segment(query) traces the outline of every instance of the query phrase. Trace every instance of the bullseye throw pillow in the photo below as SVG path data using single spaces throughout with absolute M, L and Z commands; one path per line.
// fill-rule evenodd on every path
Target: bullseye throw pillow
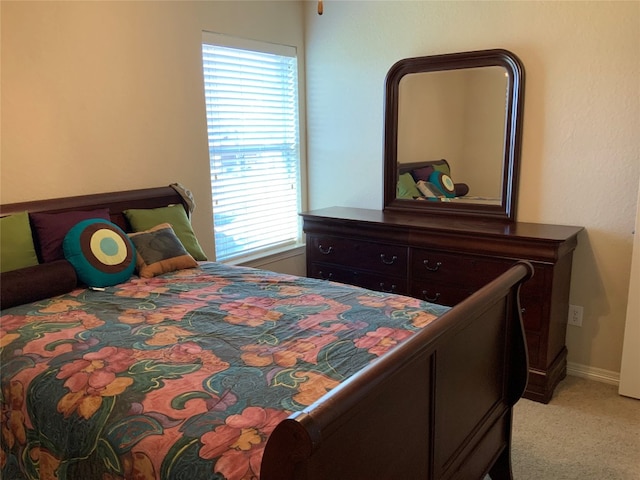
M 456 196 L 454 183 L 451 178 L 447 175 L 439 171 L 434 171 L 429 178 L 429 182 L 435 186 L 444 196 L 448 198 L 452 198 Z
M 127 281 L 134 273 L 136 253 L 133 244 L 125 232 L 116 225 L 103 219 L 89 219 L 80 222 L 73 226 L 66 235 L 63 242 L 63 249 L 65 257 L 74 267 L 80 281 L 91 287 L 103 287 L 110 286 Z

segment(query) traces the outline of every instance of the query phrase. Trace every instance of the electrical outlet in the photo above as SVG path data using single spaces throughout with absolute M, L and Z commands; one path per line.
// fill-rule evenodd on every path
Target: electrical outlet
M 568 324 L 573 326 L 582 327 L 583 315 L 583 307 L 575 305 L 569 305 Z

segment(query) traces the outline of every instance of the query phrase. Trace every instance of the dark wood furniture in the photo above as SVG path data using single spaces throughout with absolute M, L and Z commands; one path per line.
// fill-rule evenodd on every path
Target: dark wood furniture
M 109 208 L 111 221 L 127 232 L 133 231 L 123 212 L 128 209 L 147 209 L 164 207 L 171 204 L 182 204 L 186 211 L 189 211 L 186 201 L 174 188 L 167 186 L 125 191 L 94 194 L 23 202 L 4 205 L 0 205 L 0 216 L 8 215 L 27 211 L 32 214 L 38 212 L 51 214 L 105 208 Z
M 484 218 L 505 221 L 515 221 L 520 166 L 525 73 L 523 64 L 515 54 L 502 48 L 400 59 L 389 69 L 385 83 L 384 170 L 383 188 L 385 211 L 409 212 L 424 214 Z M 399 171 L 404 165 L 438 159 L 446 159 L 456 173 L 463 172 L 470 163 L 481 167 L 482 177 L 500 180 L 499 189 L 491 196 L 499 198 L 499 202 L 435 202 L 396 198 Z M 506 82 L 503 95 L 493 98 L 487 84 L 473 76 L 474 72 L 487 69 L 499 71 L 499 77 Z M 435 119 L 442 123 L 457 117 L 457 121 L 447 124 L 448 134 L 445 139 L 429 135 L 429 119 Z M 492 129 L 473 132 L 471 127 L 487 122 L 484 115 L 496 110 L 504 113 L 504 122 L 488 121 Z M 474 195 L 476 175 L 467 170 L 464 182 L 470 187 L 470 194 Z M 465 114 L 458 118 L 455 104 L 464 98 Z M 481 109 L 480 117 L 467 116 L 478 108 L 478 103 L 490 99 Z M 473 144 L 473 152 L 460 155 L 459 146 Z M 418 88 L 407 90 L 411 77 L 419 77 Z M 502 162 L 488 151 L 503 152 Z M 434 75 L 441 80 L 435 84 L 427 80 Z M 455 79 L 462 73 L 466 74 L 463 83 Z M 473 142 L 473 138 L 483 137 L 482 145 Z M 399 147 L 406 147 L 408 142 L 412 147 L 403 153 Z M 425 102 L 424 97 L 438 100 Z M 460 130 L 460 124 L 469 126 Z M 402 109 L 399 103 L 405 98 Z
M 417 215 L 413 213 L 392 213 L 372 210 L 335 207 L 303 213 L 305 232 L 307 236 L 307 275 L 361 286 L 372 289 L 405 294 L 437 303 L 454 306 L 519 260 L 529 260 L 534 267 L 535 276 L 523 286 L 520 299 L 529 357 L 529 375 L 525 398 L 547 403 L 559 381 L 566 375 L 566 350 L 565 341 L 572 259 L 581 227 L 550 225 L 517 222 L 503 223 L 486 220 Z
M 511 462 L 512 407 L 522 394 L 527 378 L 526 352 L 518 305 L 518 286 L 532 273 L 531 264 L 521 262 L 407 340 L 330 392 L 314 404 L 280 423 L 271 435 L 265 449 L 260 477 L 264 480 L 305 480 L 434 479 L 483 479 L 488 472 L 493 480 L 512 479 Z
M 262 461 L 260 479 L 323 480 L 328 479 L 361 480 L 374 478 L 481 479 L 489 472 L 493 480 L 512 479 L 510 463 L 512 408 L 524 391 L 527 378 L 527 357 L 518 299 L 519 286 L 533 274 L 530 263 L 523 262 L 515 266 L 331 391 L 303 411 L 293 414 L 277 426 L 268 441 Z M 20 211 L 60 212 L 108 207 L 113 221 L 128 229 L 121 212 L 128 208 L 153 208 L 183 201 L 171 187 L 157 188 L 47 200 L 0 206 L 0 216 Z M 408 244 L 398 229 L 390 228 L 387 244 Z M 337 220 L 337 224 L 344 224 L 346 235 L 362 221 Z M 379 233 L 386 228 L 378 222 Z

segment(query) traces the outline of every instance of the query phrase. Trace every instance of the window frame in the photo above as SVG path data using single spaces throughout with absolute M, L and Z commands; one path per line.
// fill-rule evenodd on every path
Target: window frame
M 292 57 L 296 58 L 296 84 L 297 96 L 296 100 L 297 116 L 297 177 L 296 181 L 297 195 L 296 227 L 297 233 L 296 238 L 273 245 L 241 252 L 235 255 L 215 260 L 229 264 L 257 264 L 277 261 L 297 255 L 303 254 L 305 244 L 301 218 L 298 214 L 305 209 L 307 201 L 307 189 L 305 147 L 304 110 L 303 106 L 304 90 L 301 61 L 296 47 L 291 46 L 237 37 L 218 33 L 202 31 L 201 48 L 206 44 L 217 46 Z M 208 132 L 209 128 L 208 118 L 204 118 L 207 129 L 207 147 L 210 175 L 213 175 Z M 212 195 L 214 238 L 215 245 L 215 203 L 211 181 L 210 188 Z M 203 95 L 205 94 L 204 81 L 204 53 L 201 49 L 201 57 L 203 68 Z M 206 111 L 206 97 L 203 96 L 203 103 Z M 216 257 L 218 252 L 216 247 Z

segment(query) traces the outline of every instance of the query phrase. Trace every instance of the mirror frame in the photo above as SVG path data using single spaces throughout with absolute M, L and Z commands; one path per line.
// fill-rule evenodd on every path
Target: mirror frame
M 524 67 L 516 55 L 504 49 L 486 50 L 408 58 L 396 62 L 388 71 L 385 83 L 384 173 L 384 211 L 391 211 L 454 216 L 471 216 L 479 218 L 511 222 L 515 222 L 521 152 L 523 107 L 524 101 Z M 500 66 L 505 68 L 509 78 L 507 96 L 503 158 L 501 204 L 497 205 L 449 202 L 420 201 L 396 198 L 396 189 L 398 178 L 397 151 L 399 86 L 402 78 L 407 74 L 483 67 Z

